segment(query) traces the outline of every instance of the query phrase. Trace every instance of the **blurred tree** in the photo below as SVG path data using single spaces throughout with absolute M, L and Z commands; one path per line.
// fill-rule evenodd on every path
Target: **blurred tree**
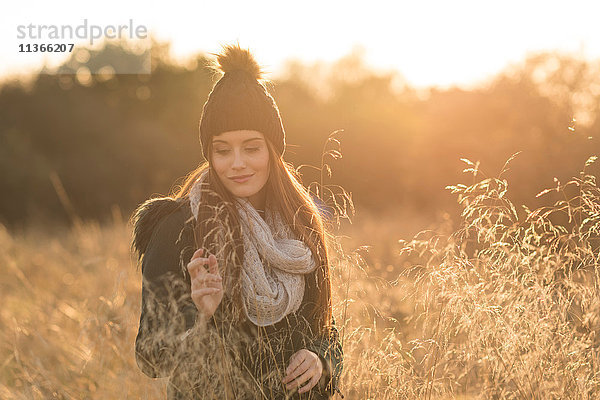
M 469 91 L 453 88 L 442 90 L 434 88 L 420 98 L 398 72 L 375 72 L 365 65 L 360 48 L 335 63 L 307 65 L 290 60 L 283 78 L 268 85 L 280 108 L 288 138 L 286 158 L 296 164 L 320 166 L 323 146 L 329 133 L 342 128 L 342 159 L 333 163 L 334 181 L 352 192 L 357 206 L 385 212 L 391 208 L 408 207 L 432 213 L 440 209 L 454 209 L 455 200 L 443 187 L 462 181 L 460 157 L 482 162 L 488 175 L 496 175 L 509 155 L 521 150 L 523 154 L 511 163 L 511 195 L 515 202 L 530 202 L 534 194 L 552 185 L 554 176 L 564 180 L 580 169 L 582 161 L 600 149 L 598 144 L 599 64 L 559 54 L 537 54 L 503 72 L 488 84 Z M 126 214 L 151 194 L 168 194 L 173 184 L 203 160 L 197 134 L 203 103 L 217 77 L 207 66 L 209 59 L 201 54 L 180 65 L 169 58 L 169 44 L 153 42 L 150 74 L 119 74 L 120 68 L 142 68 L 149 54 L 122 43 L 109 43 L 97 50 L 79 48 L 54 74 L 40 73 L 30 86 L 9 82 L 0 88 L 0 183 L 6 195 L 0 200 L 0 222 L 11 224 L 44 217 L 67 220 L 49 177 L 56 172 L 80 217 L 101 218 L 111 215 L 111 206 L 119 204 Z M 320 179 L 315 169 L 302 169 L 305 184 Z

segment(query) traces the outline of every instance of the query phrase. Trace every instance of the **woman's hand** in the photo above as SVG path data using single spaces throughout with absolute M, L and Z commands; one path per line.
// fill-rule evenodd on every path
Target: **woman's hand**
M 208 258 L 203 258 L 203 249 L 198 249 L 194 254 L 187 266 L 191 281 L 191 296 L 194 303 L 199 311 L 208 318 L 212 316 L 223 298 L 223 293 L 222 278 L 219 273 L 217 260 L 215 256 L 211 254 Z M 208 264 L 208 272 L 203 265 Z
M 302 393 L 307 392 L 315 386 L 319 381 L 323 373 L 323 363 L 317 354 L 306 349 L 302 349 L 292 355 L 289 365 L 286 369 L 286 376 L 282 381 L 288 390 L 298 387 L 308 381 L 308 383 L 299 389 L 297 393 Z

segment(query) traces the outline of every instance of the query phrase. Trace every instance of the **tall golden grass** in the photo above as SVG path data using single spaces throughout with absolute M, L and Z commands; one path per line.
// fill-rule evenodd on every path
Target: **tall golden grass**
M 408 241 L 390 235 L 405 218 L 370 219 L 339 234 L 333 264 L 334 312 L 343 342 L 345 357 L 341 387 L 346 399 L 463 398 L 591 399 L 600 397 L 600 381 L 598 355 L 600 320 L 599 274 L 600 194 L 595 178 L 584 171 L 596 158 L 589 158 L 580 175 L 541 194 L 559 193 L 564 199 L 534 211 L 522 206 L 521 214 L 508 198 L 508 183 L 501 172 L 496 178 L 481 177 L 480 166 L 465 159 L 475 184 L 449 186 L 463 210 L 458 229 L 450 221 L 420 232 Z M 78 399 L 165 398 L 165 380 L 150 380 L 137 369 L 134 356 L 134 342 L 139 319 L 141 278 L 130 250 L 131 227 L 116 214 L 112 224 L 86 222 L 67 229 L 49 231 L 34 227 L 21 232 L 11 232 L 0 225 L 0 263 L 4 269 L 0 284 L 0 399 Z M 371 244 L 370 253 L 359 245 Z

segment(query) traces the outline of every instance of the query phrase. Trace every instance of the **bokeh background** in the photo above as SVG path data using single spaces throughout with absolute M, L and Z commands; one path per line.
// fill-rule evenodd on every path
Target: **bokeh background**
M 236 42 L 253 50 L 264 66 L 283 118 L 288 140 L 287 159 L 296 165 L 307 164 L 319 167 L 326 138 L 335 130 L 344 130 L 340 136 L 343 158 L 332 164 L 334 182 L 352 193 L 359 210 L 385 212 L 408 208 L 429 217 L 441 210 L 451 213 L 454 200 L 443 187 L 461 180 L 462 158 L 480 162 L 484 173 L 495 176 L 509 157 L 520 151 L 509 173 L 512 197 L 532 207 L 536 205 L 532 195 L 575 172 L 599 146 L 600 53 L 591 3 L 580 2 L 564 8 L 560 3 L 528 3 L 519 9 L 512 3 L 496 8 L 461 1 L 452 6 L 426 1 L 422 6 L 376 3 L 363 13 L 361 7 L 307 4 L 299 9 L 274 9 L 270 2 L 253 7 L 237 4 L 248 19 L 233 12 L 225 20 L 217 5 L 192 5 L 184 17 L 150 2 L 144 7 L 129 3 L 121 13 L 113 14 L 108 3 L 95 14 L 67 8 L 44 17 L 52 8 L 40 2 L 30 2 L 31 15 L 25 18 L 25 7 L 14 7 L 5 14 L 3 53 L 7 56 L 0 93 L 0 184 L 5 194 L 0 200 L 0 221 L 9 225 L 48 220 L 66 222 L 71 212 L 82 218 L 104 219 L 118 207 L 124 215 L 151 194 L 169 193 L 176 181 L 202 161 L 198 138 L 198 123 L 204 102 L 216 77 L 205 68 L 222 43 Z M 28 23 L 79 24 L 84 17 L 97 24 L 134 21 L 148 26 L 152 74 L 118 74 L 149 55 L 133 50 L 130 42 L 109 41 L 90 46 L 82 41 L 71 54 L 28 60 L 16 54 L 15 25 Z M 305 184 L 318 179 L 305 168 Z M 286 30 L 281 30 L 286 15 L 294 14 Z M 65 208 L 65 194 L 71 203 Z
M 468 186 L 493 176 L 507 181 L 508 193 L 494 199 L 494 206 L 509 198 L 516 206 L 515 226 L 531 211 L 579 192 L 572 186 L 537 194 L 567 181 L 585 168 L 590 177 L 597 177 L 600 169 L 590 158 L 600 152 L 600 44 L 596 18 L 600 9 L 593 1 L 557 2 L 390 2 L 216 3 L 105 2 L 91 6 L 70 2 L 29 1 L 4 7 L 0 20 L 0 220 L 0 343 L 0 398 L 159 398 L 165 394 L 164 380 L 152 381 L 136 369 L 133 348 L 139 315 L 140 275 L 129 247 L 132 232 L 128 220 L 134 208 L 147 198 L 170 194 L 202 160 L 197 128 L 204 102 L 217 77 L 207 67 L 222 44 L 236 43 L 251 50 L 265 67 L 268 86 L 279 107 L 287 134 L 286 160 L 300 168 L 303 183 L 351 193 L 355 213 L 334 227 L 341 254 L 334 269 L 335 311 L 347 348 L 347 372 L 341 387 L 350 398 L 567 398 L 596 398 L 598 341 L 591 352 L 574 332 L 597 332 L 598 286 L 583 278 L 577 312 L 558 301 L 566 332 L 548 328 L 549 342 L 538 341 L 539 349 L 547 349 L 552 341 L 564 344 L 561 358 L 545 355 L 523 362 L 523 347 L 508 351 L 499 344 L 505 336 L 533 343 L 540 334 L 531 330 L 548 311 L 543 309 L 509 332 L 480 324 L 465 332 L 494 331 L 497 335 L 470 354 L 469 362 L 435 367 L 452 352 L 446 344 L 461 335 L 449 333 L 457 317 L 446 324 L 438 305 L 451 295 L 475 302 L 454 315 L 472 317 L 480 301 L 496 308 L 513 294 L 523 309 L 541 298 L 551 303 L 561 296 L 535 294 L 526 298 L 530 285 L 505 292 L 515 282 L 524 282 L 517 273 L 479 274 L 480 281 L 463 280 L 448 292 L 447 283 L 419 281 L 418 276 L 453 276 L 454 271 L 438 270 L 419 257 L 404 255 L 402 240 L 429 228 L 451 233 L 467 216 L 448 186 L 462 183 Z M 79 24 L 84 17 L 97 24 L 127 23 L 130 18 L 151 28 L 144 52 L 133 41 L 104 40 L 93 46 L 79 41 L 70 55 L 18 55 L 15 27 L 20 24 Z M 589 367 L 584 378 L 573 372 L 573 381 L 548 388 L 543 382 L 555 382 L 570 365 Z M 515 366 L 513 376 L 503 367 L 483 368 L 482 361 L 496 358 Z M 151 73 L 125 74 L 120 72 L 149 58 Z M 418 304 L 427 311 L 425 321 L 438 318 L 433 330 L 414 320 Z M 552 215 L 554 223 L 571 223 L 570 211 Z M 414 298 L 394 285 L 400 280 L 412 286 Z M 442 287 L 445 297 L 430 299 L 429 289 Z M 539 370 L 540 379 L 520 381 L 528 372 Z M 580 354 L 584 357 L 563 365 L 567 355 Z M 598 221 L 598 208 L 586 221 Z M 332 157 L 331 149 L 340 151 L 342 157 Z M 511 313 L 506 320 L 523 321 Z M 599 235 L 593 228 L 585 238 Z

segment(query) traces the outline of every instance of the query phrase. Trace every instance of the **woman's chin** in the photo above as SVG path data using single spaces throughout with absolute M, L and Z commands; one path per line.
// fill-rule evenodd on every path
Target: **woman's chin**
M 233 196 L 243 198 L 248 198 L 252 196 L 257 193 L 257 191 L 249 190 L 232 190 L 229 192 L 231 192 Z

